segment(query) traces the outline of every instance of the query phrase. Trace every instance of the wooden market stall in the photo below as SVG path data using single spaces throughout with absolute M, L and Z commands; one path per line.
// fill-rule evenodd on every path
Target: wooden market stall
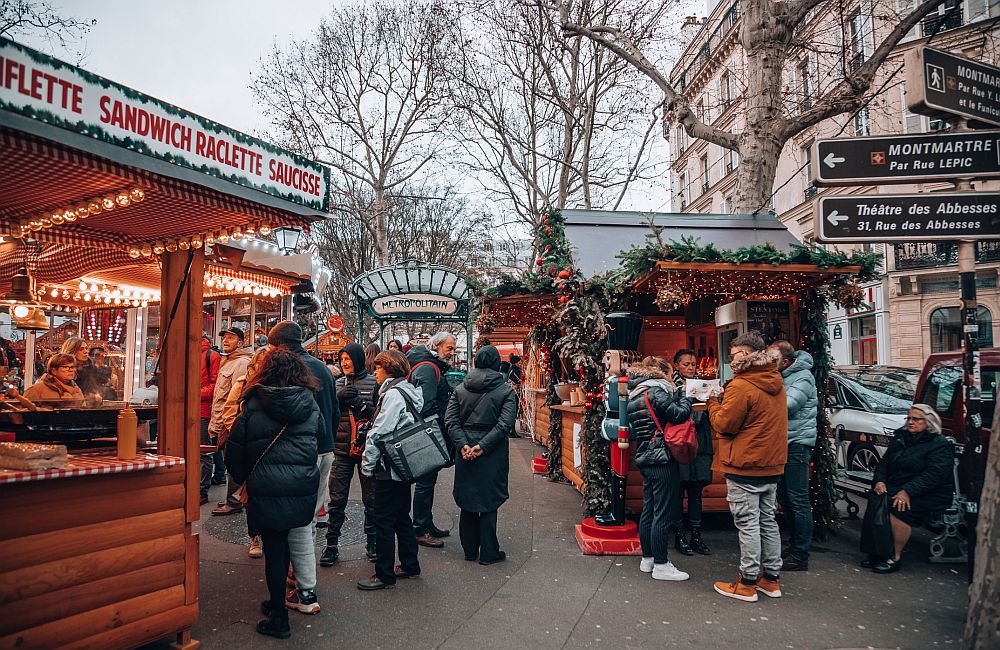
M 202 318 L 206 294 L 211 297 L 221 277 L 223 294 L 280 295 L 289 291 L 289 279 L 239 268 L 224 244 L 282 227 L 303 228 L 322 215 L 329 187 L 326 172 L 320 165 L 0 38 L 4 73 L 0 86 L 0 244 L 0 299 L 18 326 L 36 322 L 54 304 L 72 307 L 79 292 L 81 302 L 133 309 L 160 305 L 158 435 L 155 453 L 139 452 L 133 460 L 93 448 L 92 441 L 69 442 L 69 455 L 54 469 L 0 470 L 0 610 L 0 648 L 134 647 L 172 635 L 177 648 L 198 648 L 190 632 L 199 615 L 199 540 L 191 526 L 199 517 L 199 427 Z M 20 413 L 17 417 L 77 418 L 79 408 Z M 15 273 L 28 278 L 13 285 Z
M 807 349 L 816 344 L 808 319 L 816 317 L 820 289 L 857 276 L 863 267 L 846 262 L 849 258 L 795 246 L 789 234 L 763 218 L 741 220 L 729 214 L 725 219 L 724 236 L 740 242 L 739 229 L 744 229 L 743 241 L 758 241 L 762 235 L 777 243 L 729 251 L 713 247 L 714 230 L 692 231 L 709 239 L 703 244 L 685 238 L 692 230 L 678 232 L 679 242 L 664 243 L 660 233 L 650 230 L 650 219 L 602 213 L 565 218 L 565 233 L 577 256 L 574 262 L 577 268 L 608 275 L 576 280 L 566 271 L 544 291 L 526 295 L 516 292 L 521 285 L 545 286 L 537 280 L 509 282 L 485 300 L 485 310 L 500 328 L 505 317 L 519 319 L 543 334 L 526 336 L 529 356 L 548 358 L 549 373 L 537 373 L 525 390 L 534 395 L 537 406 L 534 421 L 534 439 L 560 456 L 548 463 L 550 477 L 556 471 L 586 495 L 587 455 L 587 417 L 598 398 L 589 393 L 586 404 L 572 404 L 555 396 L 552 381 L 574 382 L 580 376 L 553 352 L 554 342 L 567 334 L 565 316 L 557 309 L 585 291 L 586 284 L 613 287 L 604 299 L 613 309 L 638 313 L 643 319 L 638 356 L 662 356 L 670 360 L 678 349 L 693 349 L 698 359 L 698 376 L 703 379 L 731 379 L 728 354 L 729 341 L 748 330 L 759 330 L 769 342 L 783 338 Z M 635 450 L 630 449 L 626 501 L 627 510 L 637 514 L 642 508 L 642 479 L 631 460 Z M 704 493 L 704 509 L 726 511 L 724 478 L 718 472 Z M 653 225 L 662 229 L 671 224 L 691 227 L 689 215 L 654 215 Z M 621 235 L 621 248 L 634 247 L 618 259 L 607 251 L 610 233 Z M 580 312 L 595 308 L 596 301 L 576 303 Z M 767 257 L 770 263 L 757 263 L 755 256 Z M 560 440 L 551 444 L 556 425 Z M 540 256 L 539 265 L 544 273 L 545 260 Z M 608 267 L 611 258 L 621 267 Z

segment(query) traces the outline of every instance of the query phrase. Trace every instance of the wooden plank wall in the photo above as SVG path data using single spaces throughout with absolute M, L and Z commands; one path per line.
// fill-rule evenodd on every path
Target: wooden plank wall
M 126 474 L 111 474 L 0 486 L 0 512 L 5 513 L 0 531 L 0 648 L 132 647 L 194 625 L 198 617 L 197 602 L 186 603 L 185 559 L 190 553 L 185 512 L 184 465 Z
M 534 438 L 536 442 L 546 448 L 548 448 L 550 420 L 550 415 L 549 408 L 545 405 L 546 393 L 542 392 L 535 394 L 535 399 Z

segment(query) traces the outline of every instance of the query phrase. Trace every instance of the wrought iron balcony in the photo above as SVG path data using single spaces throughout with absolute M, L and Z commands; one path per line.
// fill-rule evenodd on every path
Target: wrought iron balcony
M 925 242 L 921 243 L 903 243 L 894 245 L 895 255 L 895 267 L 897 271 L 957 265 L 958 261 L 958 244 L 950 242 Z M 1000 242 L 990 241 L 988 242 L 977 242 L 976 249 L 976 263 L 1000 261 Z
M 710 183 L 706 181 L 707 182 L 703 182 L 701 187 L 702 191 L 703 194 L 707 192 L 710 188 Z

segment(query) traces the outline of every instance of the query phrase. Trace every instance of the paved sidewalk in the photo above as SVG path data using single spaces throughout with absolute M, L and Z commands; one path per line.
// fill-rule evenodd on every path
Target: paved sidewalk
M 323 611 L 314 617 L 292 613 L 293 638 L 287 643 L 256 635 L 259 602 L 266 597 L 262 560 L 249 560 L 244 547 L 225 541 L 218 532 L 219 520 L 201 522 L 201 584 L 202 620 L 193 633 L 208 648 L 248 650 L 267 647 L 382 648 L 605 648 L 609 647 L 765 649 L 778 648 L 912 648 L 958 647 L 965 618 L 965 565 L 928 565 L 925 534 L 915 540 L 901 572 L 882 577 L 857 567 L 859 522 L 848 522 L 835 539 L 815 545 L 810 572 L 783 575 L 784 598 L 745 603 L 724 599 L 712 591 L 713 580 L 734 578 L 737 564 L 736 534 L 727 515 L 712 516 L 704 538 L 716 553 L 708 557 L 670 557 L 693 578 L 683 583 L 661 583 L 638 571 L 638 557 L 582 557 L 575 542 L 573 526 L 581 516 L 580 495 L 568 485 L 551 483 L 530 473 L 530 459 L 539 450 L 530 440 L 512 440 L 510 488 L 511 500 L 500 510 L 501 541 L 509 559 L 490 568 L 464 561 L 457 537 L 458 511 L 450 495 L 453 470 L 446 470 L 439 481 L 435 522 L 454 531 L 443 549 L 420 549 L 422 577 L 400 582 L 394 589 L 368 593 L 357 590 L 354 583 L 372 572 L 359 543 L 341 546 L 343 560 L 332 568 L 320 568 L 318 592 Z M 235 529 L 240 523 L 232 516 L 227 525 Z M 225 490 L 213 487 L 212 501 Z M 202 510 L 209 520 L 211 503 Z

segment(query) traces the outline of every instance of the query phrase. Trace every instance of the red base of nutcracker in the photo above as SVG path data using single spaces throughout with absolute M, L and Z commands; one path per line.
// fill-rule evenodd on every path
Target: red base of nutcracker
M 637 524 L 627 519 L 623 526 L 598 526 L 593 517 L 588 517 L 576 526 L 576 538 L 583 555 L 628 555 L 637 556 L 641 555 Z
M 532 472 L 535 474 L 543 474 L 547 473 L 548 467 L 548 460 L 539 454 L 532 458 Z

